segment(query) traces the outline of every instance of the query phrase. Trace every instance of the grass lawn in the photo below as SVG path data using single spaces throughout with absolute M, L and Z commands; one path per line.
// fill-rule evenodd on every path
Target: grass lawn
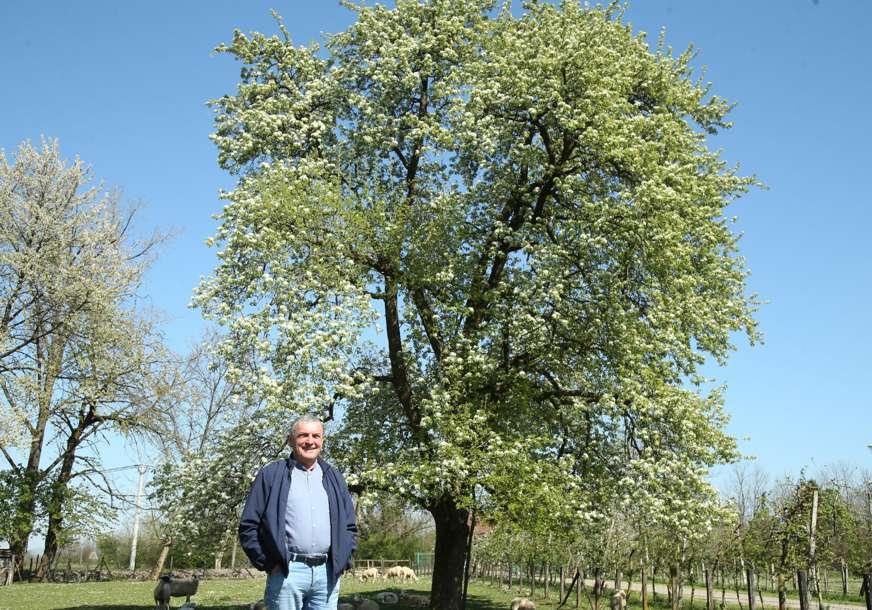
M 155 582 L 117 581 L 76 584 L 47 583 L 19 584 L 0 588 L 0 610 L 145 610 L 154 608 L 153 593 Z M 248 610 L 249 604 L 262 598 L 265 578 L 253 579 L 211 579 L 202 581 L 197 595 L 192 598 L 199 610 Z M 485 583 L 472 581 L 469 588 L 467 610 L 508 610 L 511 598 L 529 593 L 527 589 L 517 589 L 511 593 Z M 346 576 L 342 582 L 340 601 L 351 601 L 351 597 L 357 593 L 371 597 L 379 591 L 398 591 L 399 584 L 390 582 L 360 583 Z M 559 588 L 551 588 L 548 600 L 542 598 L 542 589 L 538 587 L 534 598 L 538 610 L 556 610 L 558 603 Z M 430 580 L 422 577 L 418 582 L 404 587 L 411 593 L 429 595 Z M 638 592 L 633 592 L 627 610 L 641 610 Z M 658 595 L 658 602 L 649 604 L 653 610 L 664 610 L 668 608 L 663 595 Z M 698 610 L 704 608 L 704 592 L 697 591 L 694 607 Z M 413 610 L 410 606 L 399 604 L 381 606 L 386 610 Z M 580 599 L 580 610 L 590 610 L 590 603 L 583 592 Z M 564 609 L 575 610 L 575 596 L 573 592 Z M 728 591 L 726 609 L 738 610 L 738 606 L 730 599 Z M 608 610 L 608 596 L 600 600 L 600 610 Z M 173 598 L 172 608 L 177 608 L 184 602 L 184 598 Z M 682 608 L 689 608 L 689 598 L 685 598 Z
M 154 582 L 117 581 L 76 584 L 48 583 L 19 583 L 6 587 L 0 587 L 0 610 L 142 610 L 154 608 L 153 596 Z M 192 598 L 199 610 L 248 610 L 249 604 L 262 598 L 265 579 L 216 579 L 201 581 L 197 595 Z M 473 581 L 470 585 L 467 606 L 468 610 L 507 610 L 514 595 Z M 356 592 L 370 597 L 380 591 L 389 590 L 398 591 L 399 583 L 359 583 L 346 576 L 342 582 L 340 601 L 349 601 Z M 410 593 L 429 594 L 430 580 L 422 577 L 418 582 L 405 587 Z M 548 610 L 555 609 L 557 593 L 552 591 L 550 600 L 542 600 L 540 591 L 535 600 L 538 608 Z M 399 604 L 382 607 L 398 610 L 411 610 L 410 606 Z M 177 608 L 184 602 L 184 598 L 173 598 L 172 608 Z M 575 608 L 572 598 L 566 608 Z M 587 607 L 586 600 L 582 599 L 582 609 Z

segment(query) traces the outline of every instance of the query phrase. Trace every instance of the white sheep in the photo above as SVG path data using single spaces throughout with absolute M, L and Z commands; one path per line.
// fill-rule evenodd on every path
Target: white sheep
M 405 566 L 399 566 L 401 570 L 401 579 L 407 581 L 413 581 L 417 583 L 418 579 L 413 569 L 409 567 Z
M 511 610 L 535 610 L 535 604 L 529 599 L 525 597 L 519 597 L 513 599 L 510 606 Z
M 626 593 L 622 590 L 617 590 L 612 596 L 610 602 L 610 610 L 626 610 Z
M 358 572 L 358 578 L 360 582 L 366 582 L 370 580 L 378 580 L 381 576 L 377 568 L 371 567 Z

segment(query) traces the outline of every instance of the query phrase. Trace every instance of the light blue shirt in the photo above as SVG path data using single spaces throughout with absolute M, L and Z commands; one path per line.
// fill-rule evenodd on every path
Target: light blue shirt
M 304 554 L 325 554 L 329 552 L 331 540 L 329 506 L 327 494 L 323 484 L 323 472 L 317 461 L 312 469 L 307 471 L 303 465 L 298 463 L 292 472 L 286 514 L 285 527 L 289 552 Z

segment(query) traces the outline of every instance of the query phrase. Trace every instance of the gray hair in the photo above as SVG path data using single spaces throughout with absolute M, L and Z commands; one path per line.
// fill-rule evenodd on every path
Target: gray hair
M 290 429 L 289 436 L 294 439 L 296 431 L 299 424 L 306 423 L 316 423 L 320 424 L 323 430 L 324 427 L 323 422 L 318 416 L 311 414 L 303 414 L 295 419 L 292 424 Z

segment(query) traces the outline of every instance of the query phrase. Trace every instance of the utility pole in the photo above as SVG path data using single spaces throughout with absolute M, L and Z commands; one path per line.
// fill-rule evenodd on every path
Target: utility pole
M 147 465 L 138 465 L 139 476 L 137 496 L 135 501 L 133 534 L 131 544 L 131 550 L 129 564 L 129 569 L 132 573 L 135 569 L 140 516 L 142 497 L 144 485 L 144 477 L 147 470 Z
M 809 552 L 810 570 L 818 601 L 818 606 L 819 610 L 824 610 L 820 588 L 820 580 L 818 571 L 816 551 L 816 533 L 819 493 L 817 487 L 813 490 L 810 529 L 810 547 Z

